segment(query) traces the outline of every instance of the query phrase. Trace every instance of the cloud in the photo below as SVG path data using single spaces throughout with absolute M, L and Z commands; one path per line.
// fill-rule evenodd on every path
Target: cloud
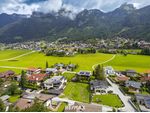
M 105 12 L 111 11 L 118 7 L 125 2 L 135 4 L 133 5 L 137 8 L 140 8 L 146 6 L 146 5 L 150 5 L 150 0 L 0 0 L 0 13 L 6 13 L 10 14 L 14 13 L 21 14 L 32 14 L 33 11 L 39 11 L 45 13 L 53 12 L 57 12 L 61 9 L 63 8 L 68 11 L 72 11 L 64 14 L 65 16 L 69 16 L 72 18 L 79 12 L 84 9 L 99 9 Z

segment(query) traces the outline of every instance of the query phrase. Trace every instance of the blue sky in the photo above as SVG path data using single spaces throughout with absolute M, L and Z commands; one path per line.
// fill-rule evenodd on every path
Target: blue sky
M 32 14 L 33 11 L 39 11 L 47 13 L 52 11 L 57 12 L 59 9 L 64 8 L 65 8 L 72 11 L 73 13 L 77 13 L 84 9 L 99 9 L 105 12 L 108 12 L 113 10 L 118 7 L 125 2 L 135 4 L 133 5 L 137 8 L 140 8 L 145 6 L 150 5 L 150 0 L 0 0 L 0 13 L 6 13 L 10 14 L 14 13 L 23 14 Z

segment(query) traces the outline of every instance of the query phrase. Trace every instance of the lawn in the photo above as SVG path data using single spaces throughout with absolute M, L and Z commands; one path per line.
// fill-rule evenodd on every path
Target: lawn
M 65 97 L 69 99 L 82 102 L 89 103 L 89 99 L 90 95 L 89 90 L 89 85 L 88 84 L 80 83 L 69 82 L 66 87 L 63 93 L 65 95 L 62 97 L 66 98 Z
M 65 108 L 65 106 L 68 104 L 64 102 L 62 103 L 61 104 L 58 109 L 57 112 L 63 112 Z
M 109 65 L 113 66 L 116 70 L 122 70 L 131 69 L 135 70 L 139 72 L 145 72 L 145 71 L 150 69 L 150 56 L 134 55 L 122 56 L 124 55 L 116 55 L 115 59 L 111 61 L 104 65 Z
M 10 104 L 11 103 L 15 103 L 20 97 L 20 95 L 14 95 L 16 96 L 11 96 L 9 99 Z
M 62 75 L 69 81 L 73 80 L 71 79 L 76 75 L 73 73 L 68 73 L 66 72 Z
M 123 107 L 123 105 L 121 101 L 117 95 L 113 94 L 107 94 L 103 95 L 94 95 L 92 101 L 95 103 L 101 104 L 113 107 L 118 107 L 116 108 Z

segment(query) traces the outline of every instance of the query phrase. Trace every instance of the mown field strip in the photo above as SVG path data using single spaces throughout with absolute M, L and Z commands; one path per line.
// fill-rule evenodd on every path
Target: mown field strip
M 26 56 L 35 52 L 36 51 L 33 51 L 26 53 L 12 58 L 0 60 L 1 61 L 5 61 L 14 60 L 18 58 L 20 58 Z
M 116 56 L 115 54 L 113 57 L 103 62 L 93 65 L 92 68 L 94 71 L 95 66 L 104 64 L 109 62 L 113 60 Z

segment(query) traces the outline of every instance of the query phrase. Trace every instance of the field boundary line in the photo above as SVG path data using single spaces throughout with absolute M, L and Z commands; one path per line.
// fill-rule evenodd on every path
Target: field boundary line
M 93 71 L 96 65 L 101 65 L 109 62 L 113 60 L 116 56 L 117 55 L 113 55 L 112 58 L 109 59 L 103 62 L 99 63 L 93 65 L 92 67 Z
M 19 67 L 7 66 L 0 66 L 0 68 L 13 69 L 23 70 L 27 70 L 28 69 L 23 67 Z
M 27 53 L 26 53 L 12 58 L 0 60 L 1 61 L 5 61 L 14 60 L 18 58 L 20 58 L 24 56 L 26 56 L 35 52 L 37 51 L 32 51 Z

